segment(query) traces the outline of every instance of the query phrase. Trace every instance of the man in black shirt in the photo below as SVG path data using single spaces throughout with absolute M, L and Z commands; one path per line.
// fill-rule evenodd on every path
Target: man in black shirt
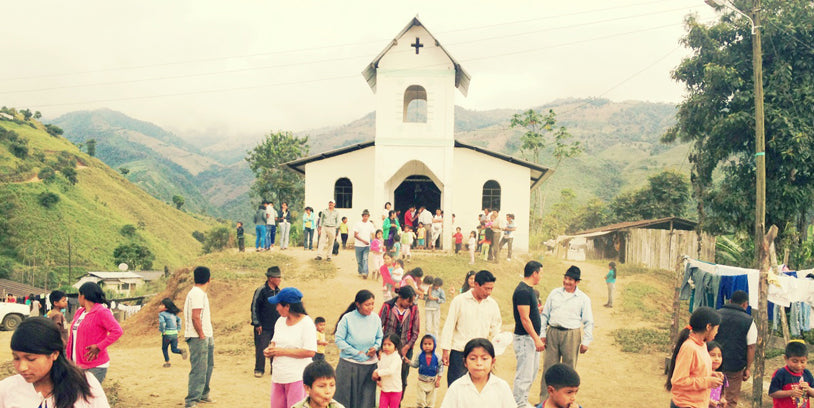
M 512 299 L 515 324 L 513 345 L 517 362 L 516 371 L 513 388 L 513 395 L 518 407 L 525 407 L 529 405 L 528 400 L 529 391 L 539 367 L 540 353 L 545 347 L 540 335 L 541 329 L 541 321 L 538 297 L 532 288 L 540 282 L 542 270 L 542 264 L 536 261 L 529 261 L 524 267 L 524 278 L 515 289 Z
M 254 374 L 258 379 L 264 375 L 266 358 L 262 352 L 269 344 L 274 334 L 274 327 L 279 315 L 276 309 L 276 306 L 269 303 L 268 298 L 276 295 L 280 292 L 281 272 L 278 266 L 271 266 L 266 273 L 267 281 L 261 286 L 255 290 L 251 305 L 251 323 L 253 327 L 254 340 L 256 349 Z

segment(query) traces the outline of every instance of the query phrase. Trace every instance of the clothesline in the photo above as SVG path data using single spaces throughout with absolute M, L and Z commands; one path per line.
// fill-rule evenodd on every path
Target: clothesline
M 692 309 L 699 306 L 721 307 L 726 299 L 736 290 L 743 290 L 749 293 L 749 305 L 755 310 L 759 304 L 758 290 L 759 276 L 759 270 L 715 264 L 694 259 L 685 256 L 685 273 L 681 288 L 681 300 L 693 299 L 691 305 Z M 770 272 L 768 301 L 788 308 L 792 302 L 802 302 L 814 304 L 814 279 L 805 278 L 810 273 L 814 273 L 814 269 L 796 271 L 796 276 Z M 700 297 L 697 291 L 701 290 Z

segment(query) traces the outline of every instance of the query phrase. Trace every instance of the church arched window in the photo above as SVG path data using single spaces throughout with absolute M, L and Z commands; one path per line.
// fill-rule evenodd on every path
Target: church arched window
M 500 210 L 501 202 L 501 188 L 498 182 L 494 180 L 489 180 L 484 183 L 483 187 L 482 198 L 482 208 L 488 208 L 491 210 Z
M 406 89 L 404 94 L 403 115 L 403 122 L 426 123 L 427 121 L 427 92 L 422 86 L 416 85 L 411 85 Z
M 352 208 L 352 201 L 353 189 L 351 181 L 347 178 L 340 178 L 335 182 L 334 191 L 334 199 L 336 208 Z

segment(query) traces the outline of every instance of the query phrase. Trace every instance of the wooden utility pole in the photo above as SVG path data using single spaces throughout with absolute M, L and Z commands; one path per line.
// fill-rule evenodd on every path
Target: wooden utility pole
M 761 255 L 759 278 L 759 305 L 753 317 L 758 330 L 758 336 L 754 362 L 752 396 L 752 408 L 758 408 L 762 407 L 763 389 L 763 379 L 765 372 L 765 355 L 766 339 L 769 337 L 767 311 L 768 303 L 767 299 L 768 295 L 768 272 L 771 266 L 770 253 L 770 246 L 774 241 L 777 235 L 778 229 L 773 225 L 768 232 L 760 244 L 759 252 Z
M 674 289 L 673 302 L 673 319 L 670 336 L 671 341 L 676 341 L 679 332 L 680 322 L 680 292 L 683 281 L 684 265 L 684 255 L 679 255 L 676 260 Z

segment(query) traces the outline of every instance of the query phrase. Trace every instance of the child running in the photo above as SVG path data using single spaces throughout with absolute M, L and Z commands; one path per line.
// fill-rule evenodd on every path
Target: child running
M 384 263 L 383 259 L 384 247 L 383 235 L 382 230 L 376 230 L 374 239 L 370 243 L 370 263 L 375 275 Z M 374 276 L 374 279 L 378 279 L 378 278 Z
M 373 380 L 377 382 L 381 389 L 379 408 L 399 408 L 402 394 L 402 382 L 401 377 L 402 361 L 402 357 L 400 353 L 401 345 L 400 336 L 394 333 L 383 338 L 378 367 L 373 373 Z
M 492 374 L 496 359 L 494 348 L 491 342 L 484 338 L 475 338 L 466 343 L 463 353 L 464 361 L 468 374 L 455 380 L 448 389 L 442 403 L 441 408 L 472 408 L 477 407 L 500 408 L 515 408 L 516 404 L 510 387 L 505 381 Z
M 420 343 L 422 352 L 417 354 L 409 364 L 414 368 L 418 368 L 417 399 L 417 408 L 432 408 L 435 403 L 435 390 L 439 388 L 443 371 L 443 365 L 436 353 L 436 341 L 434 336 L 430 334 L 426 334 L 422 338 Z
M 773 399 L 773 408 L 809 408 L 809 397 L 814 396 L 814 389 L 810 388 L 814 381 L 811 372 L 805 368 L 807 364 L 807 347 L 803 340 L 792 340 L 786 346 L 784 354 L 785 367 L 776 370 L 772 377 L 768 395 Z
M 711 389 L 723 385 L 723 372 L 713 372 L 711 358 L 705 343 L 714 339 L 721 321 L 720 315 L 714 310 L 708 307 L 700 307 L 693 312 L 690 318 L 690 324 L 680 332 L 672 354 L 665 388 L 671 392 L 671 401 L 673 407 L 702 408 L 709 408 Z
M 180 350 L 178 347 L 178 331 L 180 328 L 181 320 L 178 314 L 181 310 L 168 298 L 164 298 L 159 306 L 159 329 L 162 335 L 162 350 L 165 362 L 162 367 L 166 368 L 170 367 L 168 348 L 175 354 L 181 354 L 182 359 L 186 360 L 188 356 L 187 350 Z
M 474 264 L 475 262 L 475 254 L 477 247 L 477 232 L 475 231 L 471 231 L 470 236 L 468 242 L 468 248 L 470 255 L 470 265 Z
M 724 395 L 724 389 L 729 386 L 726 376 L 724 376 L 722 385 L 711 389 L 710 395 L 710 407 L 724 407 L 728 404 Z M 711 341 L 707 343 L 707 349 L 710 355 L 713 371 L 719 371 L 723 360 L 721 345 L 715 341 Z
M 536 408 L 581 408 L 581 406 L 575 402 L 577 393 L 580 385 L 580 378 L 577 372 L 569 366 L 561 363 L 557 363 L 549 368 L 544 374 L 548 397 Z
M 306 366 L 303 372 L 303 385 L 307 397 L 290 408 L 344 408 L 344 406 L 332 399 L 336 390 L 336 383 L 335 372 L 332 366 L 326 362 L 321 360 L 315 361 Z

